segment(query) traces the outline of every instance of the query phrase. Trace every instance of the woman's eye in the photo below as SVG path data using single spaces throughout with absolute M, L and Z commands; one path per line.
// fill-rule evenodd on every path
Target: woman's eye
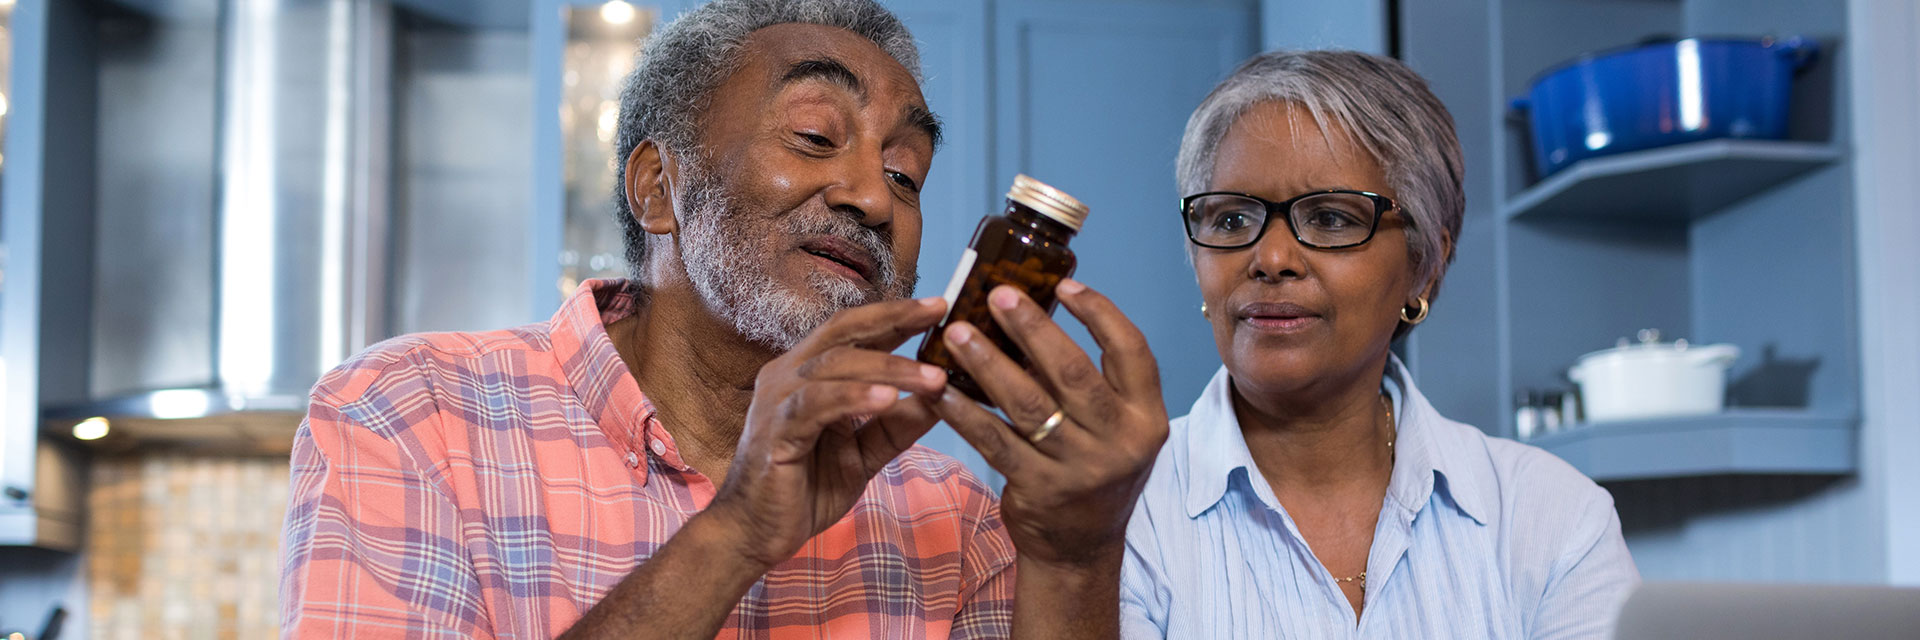
M 1250 217 L 1242 213 L 1229 213 L 1221 216 L 1217 219 L 1214 226 L 1220 230 L 1229 231 L 1235 231 L 1243 229 L 1251 225 Z
M 1356 223 L 1353 217 L 1344 212 L 1332 209 L 1319 209 L 1309 214 L 1307 220 L 1308 224 L 1319 228 L 1332 229 L 1342 228 Z
M 915 193 L 919 192 L 920 188 L 918 184 L 910 177 L 900 172 L 888 171 L 887 176 L 897 184 Z

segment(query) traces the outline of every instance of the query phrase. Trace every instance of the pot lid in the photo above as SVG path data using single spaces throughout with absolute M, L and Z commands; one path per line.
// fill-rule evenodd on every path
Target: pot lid
M 1590 352 L 1581 356 L 1578 360 L 1583 361 L 1604 355 L 1617 354 L 1669 352 L 1683 351 L 1689 347 L 1689 343 L 1684 339 L 1677 339 L 1672 342 L 1660 342 L 1661 334 L 1658 329 L 1640 329 L 1635 336 L 1637 343 L 1623 336 L 1617 340 L 1615 347 Z
M 1798 46 L 1807 40 L 1800 35 L 1778 35 L 1770 34 L 1759 36 L 1719 35 L 1702 35 L 1679 37 L 1664 34 L 1647 37 L 1636 42 L 1588 51 L 1554 64 L 1532 75 L 1525 86 L 1531 88 L 1545 78 L 1570 68 L 1590 63 L 1618 55 L 1653 47 L 1667 47 L 1686 40 L 1701 42 L 1753 44 L 1765 48 L 1779 46 Z

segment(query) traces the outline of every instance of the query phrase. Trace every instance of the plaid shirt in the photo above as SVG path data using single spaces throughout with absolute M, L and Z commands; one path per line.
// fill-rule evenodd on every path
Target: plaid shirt
M 711 501 L 717 487 L 686 464 L 609 339 L 604 326 L 631 314 L 637 301 L 622 281 L 589 281 L 546 323 L 487 333 L 446 333 L 402 337 L 374 346 L 320 379 L 292 455 L 292 492 L 286 520 L 282 604 L 285 637 L 351 637 L 548 638 L 565 630 Z M 730 614 L 720 637 L 791 638 L 971 638 L 1008 636 L 1011 627 L 1014 554 L 992 493 L 955 460 L 917 446 L 884 467 L 849 513 L 755 583 Z

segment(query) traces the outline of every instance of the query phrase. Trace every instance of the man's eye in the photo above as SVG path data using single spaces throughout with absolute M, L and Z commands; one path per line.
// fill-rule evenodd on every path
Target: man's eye
M 822 135 L 804 132 L 796 132 L 796 134 L 810 144 L 818 147 L 827 148 L 832 148 L 834 145 L 830 139 Z
M 920 188 L 918 184 L 910 177 L 900 172 L 895 172 L 889 171 L 886 175 L 897 184 L 913 192 L 919 192 Z

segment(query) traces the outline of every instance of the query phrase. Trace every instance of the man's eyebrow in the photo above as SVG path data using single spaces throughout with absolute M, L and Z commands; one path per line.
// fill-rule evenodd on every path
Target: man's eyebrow
M 902 117 L 902 124 L 925 133 L 930 139 L 934 148 L 938 149 L 943 141 L 942 125 L 937 116 L 925 107 L 915 104 L 910 104 L 903 108 Z
M 853 93 L 864 103 L 866 99 L 866 91 L 861 79 L 842 63 L 830 57 L 804 60 L 794 63 L 782 77 L 779 84 L 783 86 L 807 80 L 822 80 L 839 85 Z

